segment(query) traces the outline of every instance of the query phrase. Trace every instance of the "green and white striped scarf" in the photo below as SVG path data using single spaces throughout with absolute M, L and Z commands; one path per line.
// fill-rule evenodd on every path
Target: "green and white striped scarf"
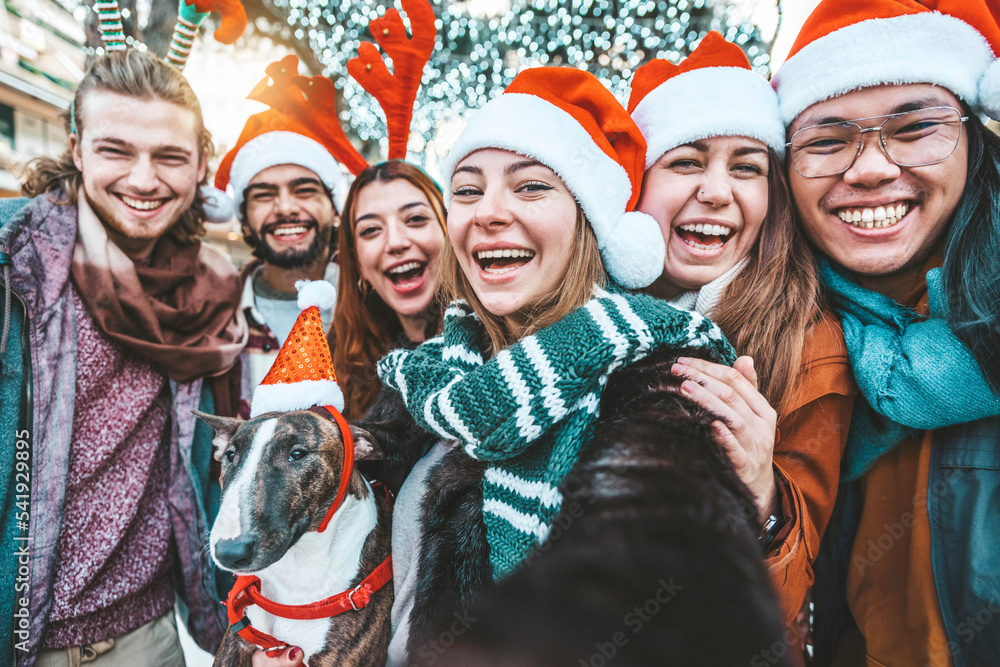
M 519 341 L 485 362 L 480 344 L 484 339 L 482 324 L 465 301 L 454 301 L 445 312 L 442 334 L 411 350 L 394 350 L 377 365 L 382 382 L 399 391 L 411 415 L 425 430 L 459 442 L 470 456 L 488 462 L 484 482 L 484 516 L 495 580 L 510 574 L 536 544 L 544 541 L 563 501 L 557 487 L 575 463 L 582 448 L 590 440 L 604 386 L 611 372 L 664 348 L 706 347 L 722 362 L 733 364 L 735 353 L 718 328 L 701 315 L 678 310 L 651 296 L 597 288 L 593 299 L 560 321 Z

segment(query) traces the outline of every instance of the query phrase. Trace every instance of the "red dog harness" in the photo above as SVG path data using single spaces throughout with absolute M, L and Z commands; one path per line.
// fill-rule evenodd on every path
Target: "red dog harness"
M 263 596 L 260 589 L 260 579 L 252 575 L 238 576 L 226 603 L 230 630 L 246 641 L 261 648 L 270 657 L 278 657 L 289 645 L 253 627 L 244 612 L 247 607 L 255 605 L 275 616 L 288 619 L 307 620 L 330 618 L 350 610 L 357 611 L 367 606 L 372 595 L 392 579 L 392 560 L 390 555 L 356 587 L 314 603 L 299 605 L 283 605 Z M 344 444 L 344 465 L 338 492 L 317 531 L 323 532 L 344 499 L 353 470 L 354 454 L 353 438 L 346 421 L 337 409 L 331 406 L 311 408 L 313 412 L 334 420 L 339 426 Z

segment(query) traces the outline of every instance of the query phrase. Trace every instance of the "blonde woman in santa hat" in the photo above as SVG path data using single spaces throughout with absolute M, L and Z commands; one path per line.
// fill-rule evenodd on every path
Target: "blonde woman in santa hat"
M 842 337 L 834 319 L 822 310 L 815 261 L 797 229 L 781 162 L 786 142 L 774 92 L 763 78 L 752 71 L 743 50 L 711 31 L 680 66 L 658 59 L 639 68 L 633 79 L 629 110 L 648 143 L 645 174 L 638 209 L 657 219 L 668 248 L 662 274 L 647 292 L 712 318 L 741 355 L 733 368 L 696 359 L 677 364 L 673 371 L 686 379 L 681 391 L 720 417 L 715 434 L 756 499 L 767 561 L 791 622 L 802 606 L 813 579 L 812 566 L 837 493 L 838 474 L 853 390 Z
M 521 72 L 504 93 L 474 114 L 444 165 L 450 239 L 440 255 L 442 286 L 451 301 L 444 314 L 442 333 L 414 350 L 395 350 L 379 363 L 379 376 L 398 395 L 409 418 L 431 435 L 428 453 L 416 464 L 397 497 L 393 531 L 396 597 L 389 664 L 403 664 L 428 639 L 441 613 L 464 607 L 484 586 L 515 571 L 534 548 L 545 541 L 563 500 L 558 487 L 587 443 L 605 382 L 612 371 L 660 349 L 697 345 L 718 361 L 733 362 L 732 350 L 712 323 L 651 297 L 622 290 L 647 286 L 662 273 L 664 245 L 654 218 L 634 211 L 644 160 L 644 141 L 628 114 L 595 76 L 572 68 L 537 68 Z M 451 521 L 442 507 L 466 507 Z M 450 545 L 441 534 L 460 535 L 461 544 Z

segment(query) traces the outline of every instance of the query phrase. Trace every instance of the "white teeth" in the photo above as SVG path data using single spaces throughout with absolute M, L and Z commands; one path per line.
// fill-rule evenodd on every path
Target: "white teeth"
M 291 236 L 304 233 L 308 230 L 308 226 L 297 226 L 295 227 L 282 227 L 272 231 L 271 234 L 275 236 Z
M 528 258 L 534 257 L 535 252 L 527 249 L 513 248 L 505 248 L 507 249 L 490 250 L 480 251 L 476 253 L 477 259 L 521 258 L 521 257 Z
M 514 270 L 520 267 L 514 266 L 502 268 L 497 269 L 491 268 L 484 270 L 488 273 L 496 275 L 503 274 Z
M 394 267 L 389 270 L 388 273 L 393 274 L 399 274 L 418 269 L 422 266 L 422 263 L 417 261 L 413 261 L 405 264 Z
M 166 199 L 146 200 L 135 199 L 121 194 L 121 198 L 124 203 L 130 207 L 139 210 L 145 210 L 143 211 L 153 210 L 161 206 L 165 203 Z
M 893 226 L 909 211 L 905 202 L 894 205 L 848 210 L 844 209 L 839 211 L 837 215 L 840 219 L 857 227 L 866 229 L 875 228 L 885 228 Z
M 679 227 L 680 230 L 707 235 L 725 237 L 731 234 L 733 230 L 724 226 L 699 223 L 697 224 L 684 224 Z

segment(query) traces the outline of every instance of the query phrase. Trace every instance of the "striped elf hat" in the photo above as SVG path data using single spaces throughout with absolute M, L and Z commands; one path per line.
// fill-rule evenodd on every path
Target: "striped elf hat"
M 329 347 L 319 310 L 333 308 L 337 292 L 329 282 L 320 281 L 297 281 L 298 307 L 302 310 L 268 373 L 254 392 L 251 404 L 251 418 L 273 411 L 283 412 L 307 409 L 314 406 L 332 406 L 342 413 L 344 406 L 343 394 L 337 382 Z
M 240 37 L 246 28 L 247 18 L 243 7 L 239 0 L 178 0 L 178 17 L 165 61 L 183 70 L 198 32 L 199 24 L 212 12 L 219 12 L 222 17 L 220 27 L 213 33 L 216 40 L 225 44 L 232 44 Z
M 738 46 L 729 42 L 718 32 L 710 31 L 684 61 L 677 65 L 663 59 L 655 59 L 638 68 L 633 77 L 628 109 L 647 142 L 646 170 L 666 152 L 680 145 L 715 136 L 744 136 L 759 140 L 783 157 L 785 149 L 785 131 L 779 115 L 776 95 L 764 78 L 753 71 L 746 55 Z M 725 102 L 720 101 L 720 94 L 724 94 Z
M 926 0 L 922 3 L 911 0 L 822 0 L 804 24 L 785 62 L 771 80 L 777 94 L 782 118 L 787 125 L 812 104 L 863 88 L 881 85 L 928 83 L 947 88 L 976 112 L 1000 120 L 1000 70 L 995 55 L 1000 52 L 1000 8 L 991 0 Z
M 652 217 L 635 210 L 645 166 L 646 141 L 626 110 L 592 73 L 569 67 L 540 67 L 521 71 L 502 95 L 489 102 L 472 117 L 446 160 L 443 171 L 445 204 L 450 201 L 450 182 L 457 166 L 469 154 L 484 148 L 503 149 L 538 160 L 557 174 L 573 195 L 593 228 L 606 269 L 613 280 L 623 287 L 635 289 L 650 285 L 663 271 L 665 244 L 660 228 Z

